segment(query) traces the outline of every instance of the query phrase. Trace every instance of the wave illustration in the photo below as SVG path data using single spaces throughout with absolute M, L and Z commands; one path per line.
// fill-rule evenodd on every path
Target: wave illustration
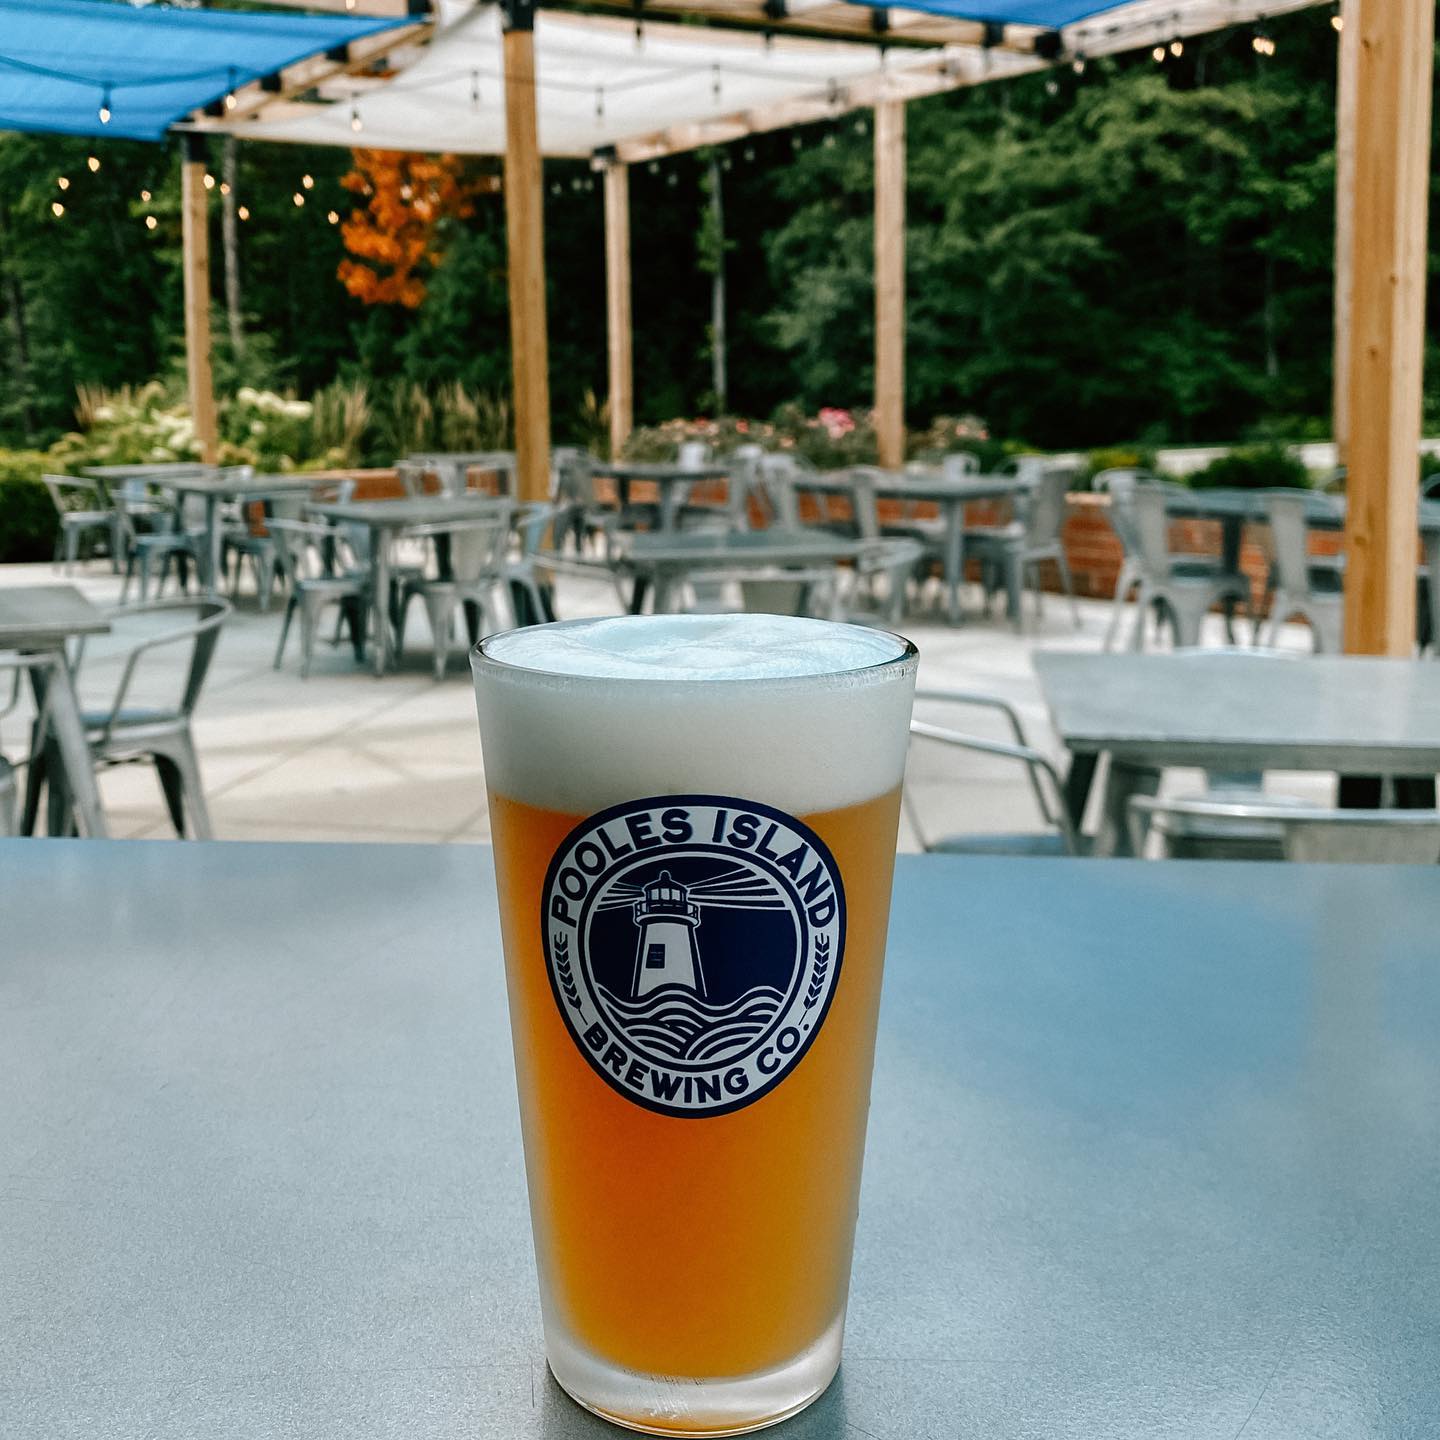
M 628 1037 L 649 1051 L 680 1061 L 699 1063 L 719 1063 L 744 1051 L 771 1024 L 784 1001 L 783 993 L 769 986 L 755 986 L 726 1006 L 708 1004 L 686 987 L 667 984 L 639 1000 L 622 999 L 603 986 L 599 987 L 606 1004 Z

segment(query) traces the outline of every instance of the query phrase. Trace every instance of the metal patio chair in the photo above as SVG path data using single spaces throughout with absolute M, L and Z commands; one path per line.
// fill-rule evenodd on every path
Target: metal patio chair
M 227 601 L 212 597 L 196 599 L 174 598 L 121 607 L 109 613 L 120 635 L 130 622 L 175 618 L 177 623 L 156 629 L 146 622 L 138 640 L 121 650 L 124 660 L 113 699 L 107 709 L 81 712 L 86 737 L 96 769 L 147 760 L 154 764 L 177 836 L 209 840 L 213 835 L 190 725 L 225 621 L 233 610 Z M 126 705 L 142 661 L 158 650 L 187 643 L 191 646 L 179 698 L 171 705 Z M 39 784 L 48 783 L 49 834 L 74 833 L 68 793 L 59 779 L 60 770 L 43 717 L 37 722 L 31 781 L 37 798 Z M 72 666 L 79 680 L 86 652 L 83 642 L 75 649 Z M 34 801 L 27 804 L 27 827 L 34 822 Z
M 931 741 L 971 753 L 1010 760 L 1025 768 L 1027 779 L 1046 830 L 1039 832 L 965 834 L 927 838 L 915 807 L 912 787 L 907 783 L 902 792 L 902 803 L 916 835 L 926 852 L 977 855 L 1058 856 L 1083 854 L 1083 843 L 1069 817 L 1064 798 L 1062 777 L 1053 762 L 1029 743 L 1017 710 L 1001 697 L 969 691 L 923 689 L 916 692 L 916 702 L 936 702 L 997 712 L 1004 718 L 1012 739 L 1004 742 L 916 719 L 910 725 L 912 738 Z
M 117 510 L 113 503 L 107 503 L 99 481 L 46 474 L 41 477 L 57 512 L 58 527 L 54 563 L 63 563 L 65 573 L 70 573 L 79 554 L 81 542 L 87 534 L 100 533 L 105 536 L 113 565 L 118 566 L 117 535 Z M 72 508 L 72 502 L 80 502 L 80 508 Z
M 435 680 L 443 679 L 447 666 L 456 611 L 464 613 L 473 646 L 481 637 L 514 625 L 506 572 L 511 520 L 507 509 L 485 519 L 406 529 L 406 536 L 445 535 L 449 539 L 450 575 L 440 579 L 411 578 L 401 589 L 395 623 L 397 660 L 403 653 L 405 629 L 410 602 L 418 595 L 426 609 L 432 631 Z
M 1217 602 L 1223 605 L 1228 641 L 1234 645 L 1233 607 L 1242 606 L 1248 619 L 1252 615 L 1251 586 L 1246 575 L 1225 570 L 1219 561 L 1170 552 L 1167 496 L 1183 488 L 1156 481 L 1128 485 L 1111 482 L 1110 491 L 1117 532 L 1131 535 L 1140 572 L 1136 623 L 1130 647 L 1138 651 L 1144 647 L 1146 613 L 1154 610 L 1160 622 L 1169 624 L 1177 649 L 1198 646 L 1202 621 Z
M 338 528 L 315 522 L 275 519 L 269 528 L 276 541 L 276 556 L 288 588 L 287 603 L 272 668 L 280 669 L 292 619 L 299 610 L 302 654 L 301 678 L 308 678 L 321 616 L 330 605 L 339 606 L 341 622 L 348 624 L 356 661 L 364 662 L 371 583 L 368 569 L 342 569 L 336 559 L 343 537 Z
M 242 510 L 256 504 L 263 506 L 263 519 L 245 517 L 226 525 L 223 533 L 222 572 L 229 577 L 229 588 L 232 601 L 238 600 L 242 568 L 249 559 L 255 584 L 259 609 L 268 612 L 276 578 L 285 579 L 279 559 L 277 542 L 269 527 L 274 520 L 299 520 L 304 513 L 305 497 L 294 493 L 283 493 L 272 496 L 248 497 Z
M 536 624 L 555 620 L 554 589 L 548 574 L 542 579 L 539 567 L 539 559 L 546 535 L 556 522 L 559 511 L 555 505 L 538 502 L 519 506 L 512 515 L 511 524 L 518 541 L 518 555 L 508 559 L 504 568 L 517 624 Z
M 157 599 L 162 592 L 173 561 L 181 589 L 188 589 L 190 569 L 200 570 L 207 545 L 206 507 L 203 497 L 171 494 L 158 503 L 149 497 L 137 498 L 131 491 L 116 492 L 116 501 L 122 522 L 126 560 L 120 595 L 121 605 L 126 603 L 132 579 L 137 579 L 139 602 L 146 602 L 153 573 Z
M 1136 796 L 1130 800 L 1129 815 L 1134 852 L 1143 856 L 1148 838 L 1158 841 L 1159 858 L 1259 858 L 1306 862 L 1440 864 L 1440 812 L 1421 810 L 1331 810 L 1270 796 L 1263 800 L 1231 801 L 1214 798 Z M 1250 854 L 1237 855 L 1232 838 L 1245 826 Z M 1207 823 L 1225 828 L 1219 840 L 1210 840 Z
M 1269 603 L 1268 646 L 1275 646 L 1282 623 L 1298 615 L 1309 623 L 1316 653 L 1338 653 L 1343 649 L 1344 577 L 1343 558 L 1316 559 L 1309 556 L 1308 545 L 1310 507 L 1316 501 L 1301 490 L 1276 490 L 1265 496 L 1270 537 L 1271 560 L 1267 584 Z M 1255 644 L 1261 644 L 1262 623 L 1258 617 L 1255 622 Z
M 966 527 L 965 552 L 978 558 L 986 575 L 986 593 L 1003 587 L 1007 596 L 1007 606 L 1017 629 L 1024 630 L 1023 593 L 1027 577 L 1033 580 L 1037 619 L 1042 607 L 1041 565 L 1048 560 L 1056 565 L 1077 629 L 1082 625 L 1063 539 L 1073 472 L 1067 467 L 1046 465 L 1027 496 L 1016 497 L 1020 517 L 1006 525 Z

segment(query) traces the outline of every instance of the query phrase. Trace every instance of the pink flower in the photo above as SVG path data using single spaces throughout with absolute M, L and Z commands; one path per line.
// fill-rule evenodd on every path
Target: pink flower
M 736 422 L 736 427 L 737 433 L 744 434 L 748 434 L 750 429 L 748 421 L 741 419 Z

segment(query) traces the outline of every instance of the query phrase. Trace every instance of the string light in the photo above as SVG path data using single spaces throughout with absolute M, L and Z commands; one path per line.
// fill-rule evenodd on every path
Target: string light
M 157 228 L 158 222 L 154 215 L 147 215 L 145 218 L 145 224 L 147 229 L 152 231 Z
M 139 195 L 143 203 L 149 203 L 152 197 L 150 190 L 142 190 Z
M 1330 23 L 1333 29 L 1338 33 L 1343 31 L 1344 23 L 1343 16 L 1338 10 L 1330 16 Z
M 1165 45 L 1156 45 L 1152 51 L 1152 58 L 1157 63 L 1163 63 L 1166 58 L 1167 53 Z
M 92 155 L 87 158 L 87 166 L 91 173 L 95 173 L 99 171 L 101 167 L 101 162 L 97 156 Z
M 242 205 L 238 207 L 237 214 L 239 220 L 246 221 L 250 218 L 250 212 L 247 206 Z
M 354 11 L 356 0 L 345 0 L 345 10 L 348 12 Z
M 111 93 L 110 89 L 107 85 L 103 90 L 101 102 L 97 112 L 99 121 L 103 125 L 108 125 L 112 117 L 112 112 L 110 107 Z
M 235 93 L 237 74 L 236 68 L 231 66 L 228 73 L 229 88 L 224 98 L 223 107 L 227 112 L 235 109 L 238 103 Z
M 305 196 L 299 191 L 293 193 L 293 204 L 298 208 L 303 207 L 305 203 Z
M 212 190 L 215 186 L 216 180 L 214 175 L 208 172 L 203 175 L 203 185 L 206 190 Z
M 1263 31 L 1257 31 L 1252 40 L 1252 48 L 1259 55 L 1268 57 L 1274 55 L 1276 49 L 1275 42 Z
M 327 213 L 327 220 L 329 224 L 334 225 L 338 224 L 340 219 L 338 212 L 332 210 Z
M 57 180 L 57 185 L 59 189 L 63 191 L 68 190 L 70 183 L 68 177 L 61 175 Z
M 63 216 L 65 209 L 64 205 L 58 201 L 54 201 L 51 205 L 52 214 L 57 218 Z
M 1045 87 L 1047 95 L 1054 96 L 1059 93 L 1059 84 L 1053 77 L 1046 81 Z
M 231 186 L 226 182 L 222 182 L 219 187 L 220 192 L 222 196 L 228 196 L 231 192 Z
M 1077 52 L 1072 61 L 1071 67 L 1074 74 L 1078 76 L 1084 73 L 1086 66 L 1086 58 L 1082 52 Z
M 1183 54 L 1184 46 L 1183 41 L 1178 37 L 1171 41 L 1169 49 L 1172 56 L 1178 58 Z
M 313 189 L 315 183 L 313 176 L 307 173 L 302 176 L 302 185 L 305 190 Z

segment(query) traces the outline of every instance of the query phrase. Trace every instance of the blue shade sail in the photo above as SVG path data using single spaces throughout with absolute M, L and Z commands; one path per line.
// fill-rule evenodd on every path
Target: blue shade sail
M 0 0 L 0 128 L 159 141 L 173 123 L 225 96 L 232 89 L 349 42 L 412 22 L 309 15 L 171 9 L 157 5 L 140 8 L 107 0 Z
M 954 19 L 988 23 L 1021 25 L 1057 30 L 1098 14 L 1121 8 L 1131 0 L 904 0 L 904 8 Z M 851 0 L 876 10 L 889 8 L 882 0 Z

